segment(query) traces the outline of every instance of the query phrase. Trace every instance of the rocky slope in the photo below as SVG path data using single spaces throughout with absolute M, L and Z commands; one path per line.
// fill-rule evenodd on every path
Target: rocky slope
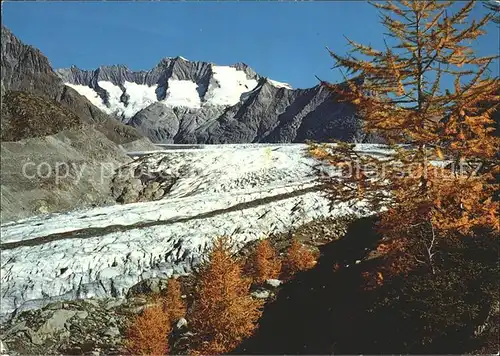
M 115 169 L 131 161 L 125 152 L 94 128 L 84 126 L 61 131 L 52 135 L 21 140 L 16 142 L 1 142 L 1 223 L 9 221 L 52 212 L 62 212 L 89 206 L 116 203 L 111 194 L 110 183 Z
M 303 142 L 308 139 L 321 141 L 333 138 L 348 141 L 366 142 L 366 138 L 360 130 L 359 122 L 354 115 L 354 106 L 337 102 L 327 90 L 320 85 L 307 89 L 294 89 L 289 85 L 260 76 L 243 62 L 230 66 L 219 66 L 211 63 L 190 61 L 180 57 L 164 59 L 152 70 L 135 72 L 124 66 L 107 66 L 88 71 L 75 67 L 57 70 L 57 74 L 67 85 L 86 97 L 102 110 L 123 122 L 135 127 L 154 142 L 165 143 L 216 143 Z
M 117 121 L 107 115 L 74 90 L 64 85 L 62 81 L 53 71 L 47 58 L 37 49 L 22 43 L 6 27 L 1 28 L 1 151 L 1 223 L 42 213 L 61 212 L 102 203 L 114 203 L 109 185 L 111 172 L 121 165 L 131 161 L 120 146 L 132 147 L 136 150 L 150 150 L 156 147 L 133 128 Z
M 6 95 L 11 91 L 26 92 L 55 102 L 65 108 L 70 110 L 73 114 L 79 117 L 82 122 L 92 125 L 99 131 L 103 132 L 112 142 L 123 143 L 141 139 L 142 135 L 133 128 L 122 124 L 112 119 L 77 92 L 64 84 L 52 69 L 48 60 L 38 49 L 23 43 L 6 27 L 2 26 L 1 35 L 1 88 L 2 104 L 10 99 Z M 2 126 L 7 125 L 12 115 L 4 114 L 4 105 L 2 105 Z M 41 132 L 35 136 L 43 136 L 46 132 Z

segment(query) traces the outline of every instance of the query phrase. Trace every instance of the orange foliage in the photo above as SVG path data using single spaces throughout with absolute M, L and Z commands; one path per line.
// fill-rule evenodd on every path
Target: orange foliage
M 263 239 L 258 244 L 253 254 L 247 260 L 246 270 L 256 283 L 262 283 L 269 279 L 275 279 L 279 277 L 281 270 L 281 262 L 275 251 L 267 239 Z
M 182 298 L 181 285 L 179 281 L 173 277 L 168 280 L 168 285 L 167 292 L 163 301 L 163 309 L 168 315 L 171 322 L 175 322 L 177 320 L 185 316 L 186 310 L 186 304 Z
M 257 327 L 257 321 L 261 315 L 262 302 L 254 299 L 249 295 L 250 280 L 242 278 L 240 264 L 232 258 L 229 242 L 226 238 L 218 238 L 214 242 L 207 261 L 201 265 L 195 292 L 195 300 L 190 312 L 189 320 L 196 337 L 193 341 L 192 350 L 193 354 L 222 354 L 234 349 L 244 339 L 252 335 Z
M 459 174 L 452 176 L 442 168 L 434 167 L 428 164 L 425 175 L 419 173 L 413 178 L 401 179 L 393 183 L 394 204 L 383 217 L 381 225 L 382 230 L 386 235 L 399 236 L 402 231 L 408 231 L 409 227 L 413 227 L 429 223 L 443 235 L 448 231 L 454 231 L 464 234 L 473 233 L 476 227 L 487 227 L 496 231 L 500 228 L 498 216 L 498 203 L 492 199 L 498 186 L 489 182 L 494 177 L 488 173 L 472 176 L 464 174 Z
M 126 334 L 126 348 L 128 352 L 133 355 L 164 355 L 168 354 L 168 336 L 170 332 L 170 322 L 167 312 L 166 314 L 161 306 L 152 306 L 144 310 L 142 314 L 136 317 L 129 327 Z
M 387 44 L 383 51 L 349 40 L 351 54 L 345 56 L 330 52 L 338 67 L 342 67 L 357 77 L 350 78 L 344 86 L 321 83 L 339 96 L 340 100 L 355 103 L 359 116 L 363 118 L 365 131 L 385 138 L 388 143 L 409 143 L 405 146 L 392 146 L 394 152 L 383 158 L 360 154 L 351 144 L 340 143 L 333 148 L 311 145 L 310 154 L 333 165 L 343 173 L 341 179 L 323 178 L 332 199 L 346 201 L 362 199 L 373 204 L 375 208 L 389 207 L 378 227 L 381 233 L 392 242 L 386 246 L 392 254 L 388 260 L 393 273 L 404 273 L 418 264 L 426 264 L 432 268 L 434 255 L 438 244 L 436 240 L 456 233 L 473 235 L 479 229 L 499 230 L 499 205 L 494 197 L 499 192 L 495 179 L 499 172 L 497 152 L 500 142 L 495 133 L 494 116 L 500 105 L 500 83 L 498 77 L 489 77 L 489 69 L 495 56 L 477 57 L 474 52 L 474 41 L 485 33 L 485 26 L 493 18 L 491 13 L 476 21 L 468 21 L 476 2 L 470 1 L 453 10 L 449 2 L 428 1 L 398 2 L 373 2 L 381 12 L 382 23 L 394 40 L 391 47 Z M 455 85 L 445 90 L 443 82 L 446 77 Z M 445 159 L 451 163 L 444 167 L 435 163 Z
M 289 279 L 298 272 L 307 270 L 313 268 L 316 264 L 316 259 L 313 253 L 303 245 L 296 240 L 293 240 L 290 247 L 288 248 L 286 257 L 283 263 L 283 275 L 285 280 Z

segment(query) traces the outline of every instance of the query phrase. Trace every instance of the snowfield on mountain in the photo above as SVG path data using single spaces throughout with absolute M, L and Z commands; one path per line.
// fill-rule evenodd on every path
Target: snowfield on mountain
M 362 202 L 338 204 L 330 208 L 328 199 L 320 191 L 315 173 L 319 163 L 305 154 L 306 144 L 272 144 L 262 145 L 244 144 L 184 148 L 176 145 L 154 152 L 134 152 L 129 154 L 139 158 L 122 168 L 122 172 L 148 168 L 150 172 L 176 176 L 175 182 L 163 199 L 157 201 L 110 206 L 34 217 L 5 224 L 1 228 L 2 244 L 1 291 L 2 295 L 1 310 L 4 316 L 18 308 L 23 309 L 37 307 L 55 299 L 68 299 L 125 295 L 129 288 L 144 279 L 189 273 L 213 238 L 220 235 L 232 236 L 236 248 L 274 232 L 283 232 L 318 218 L 351 214 L 364 215 L 370 213 Z M 380 155 L 387 151 L 376 145 L 358 145 L 360 151 Z
M 56 73 L 66 86 L 75 90 L 104 112 L 135 128 L 155 143 L 200 144 L 246 143 L 299 143 L 308 140 L 325 141 L 332 138 L 350 142 L 374 143 L 381 141 L 363 132 L 353 105 L 339 101 L 319 83 L 311 88 L 294 88 L 288 84 L 268 78 L 257 73 L 246 64 L 218 65 L 213 63 L 187 60 L 181 57 L 166 57 L 150 70 L 134 71 L 123 65 L 101 66 L 93 70 L 82 70 L 76 67 L 57 69 Z

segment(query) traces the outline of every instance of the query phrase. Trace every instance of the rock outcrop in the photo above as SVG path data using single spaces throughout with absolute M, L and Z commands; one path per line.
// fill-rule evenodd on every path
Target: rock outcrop
M 53 135 L 26 139 L 15 142 L 1 142 L 1 149 L 1 219 L 2 223 L 39 214 L 68 211 L 76 208 L 115 203 L 110 190 L 110 183 L 116 169 L 132 160 L 116 145 L 105 137 L 103 133 L 89 127 L 82 127 L 65 130 Z
M 125 143 L 140 139 L 142 135 L 132 127 L 124 125 L 111 118 L 92 104 L 88 99 L 64 84 L 51 67 L 48 59 L 37 49 L 23 43 L 6 27 L 2 26 L 1 35 L 1 69 L 2 127 L 7 124 L 12 115 L 4 114 L 4 102 L 9 100 L 8 91 L 24 92 L 56 102 L 76 115 L 82 122 L 92 125 L 99 131 L 103 132 L 107 138 L 116 143 Z M 47 132 L 42 131 L 33 135 L 42 136 Z
M 1 28 L 1 152 L 1 223 L 38 214 L 68 211 L 77 208 L 114 203 L 109 184 L 115 169 L 132 160 L 125 154 L 126 146 L 137 150 L 154 150 L 155 146 L 135 129 L 119 122 L 97 108 L 83 96 L 64 84 L 52 69 L 47 58 L 37 49 L 22 43 L 6 27 Z
M 67 302 L 54 302 L 41 309 L 26 311 L 20 313 L 1 325 L 2 337 L 2 343 L 6 346 L 9 355 L 45 354 L 80 355 L 114 355 L 122 354 L 124 350 L 124 336 L 128 323 L 147 306 L 147 299 L 135 297 L 127 299 L 92 299 Z

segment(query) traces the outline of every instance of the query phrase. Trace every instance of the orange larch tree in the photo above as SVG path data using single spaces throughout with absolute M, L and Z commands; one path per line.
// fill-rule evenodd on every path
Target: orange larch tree
M 168 354 L 168 336 L 171 330 L 169 317 L 160 305 L 156 305 L 147 308 L 138 316 L 133 320 L 126 333 L 126 353 L 133 355 L 150 355 L 155 356 Z
M 181 318 L 185 316 L 186 312 L 186 303 L 182 298 L 181 283 L 176 279 L 172 277 L 168 280 L 167 291 L 164 299 L 163 300 L 163 305 L 164 311 L 169 315 L 170 322 L 174 322 Z
M 405 255 L 408 238 L 423 244 L 421 255 L 410 258 L 414 263 L 424 263 L 432 267 L 437 238 L 451 233 L 472 234 L 479 228 L 499 230 L 498 202 L 494 198 L 498 188 L 494 181 L 498 171 L 498 137 L 494 135 L 495 123 L 492 116 L 499 105 L 499 78 L 490 76 L 489 67 L 497 60 L 495 56 L 476 56 L 473 47 L 474 41 L 485 33 L 485 28 L 493 17 L 491 13 L 477 20 L 469 20 L 476 1 L 461 3 L 441 1 L 407 1 L 372 3 L 380 12 L 381 21 L 388 31 L 384 49 L 377 49 L 347 39 L 352 51 L 345 56 L 329 51 L 337 67 L 346 69 L 350 77 L 345 87 L 322 82 L 342 99 L 356 105 L 359 116 L 363 118 L 365 130 L 385 139 L 391 149 L 385 157 L 368 156 L 356 149 L 354 144 L 338 143 L 335 147 L 313 144 L 309 150 L 314 156 L 335 166 L 343 173 L 341 179 L 325 178 L 332 200 L 364 199 L 378 209 L 383 206 L 388 209 L 379 226 L 381 232 Z M 452 86 L 446 87 L 445 78 L 451 79 Z M 380 248 L 391 248 L 390 242 Z
M 225 353 L 235 348 L 246 338 L 252 335 L 257 327 L 257 322 L 261 315 L 262 302 L 251 297 L 250 292 L 250 279 L 242 278 L 242 268 L 240 264 L 232 255 L 229 240 L 225 238 L 217 238 L 214 243 L 207 259 L 197 272 L 197 284 L 195 289 L 193 305 L 190 309 L 188 318 L 193 331 L 196 335 L 191 346 L 192 353 L 208 355 Z
M 307 248 L 298 241 L 294 239 L 291 244 L 287 251 L 286 256 L 283 262 L 283 278 L 287 280 L 293 277 L 296 273 L 300 271 L 304 271 L 313 268 L 316 264 L 316 259 L 313 253 Z
M 249 257 L 246 262 L 246 267 L 245 269 L 248 275 L 252 277 L 255 283 L 262 283 L 269 279 L 274 279 L 279 277 L 282 265 L 280 260 L 268 239 L 264 239 L 259 241 L 254 252 Z

